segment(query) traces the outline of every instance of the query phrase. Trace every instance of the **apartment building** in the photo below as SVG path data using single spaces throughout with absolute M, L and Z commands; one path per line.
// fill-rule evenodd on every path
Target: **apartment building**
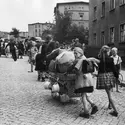
M 61 3 L 57 3 L 57 4 L 54 10 L 56 16 L 57 12 L 58 11 L 63 14 L 67 11 L 71 14 L 71 18 L 72 24 L 75 24 L 79 26 L 82 25 L 86 28 L 89 28 L 89 2 L 83 2 L 79 1 L 81 2 L 71 2 Z
M 125 11 L 125 0 L 90 0 L 89 3 L 90 8 L 89 15 L 89 45 L 92 46 L 96 47 L 100 47 L 105 44 L 107 44 L 111 46 L 115 46 L 119 49 L 119 53 L 121 56 L 125 56 L 125 17 L 124 13 Z
M 19 37 L 26 38 L 28 38 L 28 32 L 19 32 Z
M 28 24 L 28 33 L 29 37 L 41 37 L 44 30 L 51 29 L 53 25 L 52 23 L 34 23 L 32 24 Z

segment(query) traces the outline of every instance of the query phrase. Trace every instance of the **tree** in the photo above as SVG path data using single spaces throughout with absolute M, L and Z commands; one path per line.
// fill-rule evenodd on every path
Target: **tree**
M 12 32 L 11 30 L 10 35 L 12 35 L 16 38 L 20 37 L 19 36 L 19 30 L 15 29 L 17 28 L 12 28 Z
M 72 39 L 79 38 L 80 42 L 83 43 L 88 44 L 88 36 L 89 32 L 88 29 L 85 29 L 84 26 L 78 26 L 75 24 L 71 25 L 71 26 L 69 30 L 67 35 L 67 39 L 70 41 L 72 41 Z
M 68 33 L 71 23 L 70 13 L 67 12 L 67 11 L 63 14 L 61 14 L 58 10 L 57 13 L 55 17 L 56 23 L 53 29 L 53 34 L 54 40 L 61 42 L 61 43 L 65 41 L 66 39 L 66 37 Z
M 41 38 L 45 40 L 47 36 L 52 34 L 52 30 L 51 29 L 47 29 L 45 30 L 44 30 L 41 37 L 43 37 Z

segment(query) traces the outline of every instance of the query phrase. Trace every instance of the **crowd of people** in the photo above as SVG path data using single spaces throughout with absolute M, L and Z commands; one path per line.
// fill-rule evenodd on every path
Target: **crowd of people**
M 64 45 L 66 44 L 61 45 L 57 42 L 51 41 L 51 39 L 44 41 L 45 42 L 40 45 L 39 44 L 39 48 L 37 47 L 36 46 L 32 40 L 32 45 L 30 50 L 29 58 L 31 65 L 31 72 L 33 72 L 33 66 L 35 62 L 35 69 L 38 73 L 38 80 L 42 79 L 43 82 L 45 79 L 45 77 L 44 72 L 48 71 L 48 69 L 51 59 L 57 57 L 58 54 L 59 56 L 59 51 L 57 51 L 55 50 L 63 49 L 71 51 L 73 51 L 75 56 L 75 62 L 67 71 L 68 73 L 68 70 L 73 71 L 74 69 L 77 75 L 75 82 L 76 86 L 75 93 L 80 93 L 84 111 L 81 113 L 80 114 L 81 117 L 89 118 L 91 114 L 95 114 L 98 110 L 98 108 L 93 102 L 86 94 L 94 91 L 93 86 L 90 81 L 92 81 L 90 79 L 92 78 L 90 74 L 84 74 L 81 69 L 83 59 L 84 60 L 90 60 L 97 64 L 98 69 L 97 82 L 96 89 L 103 89 L 106 91 L 109 102 L 108 109 L 113 109 L 113 112 L 110 112 L 110 114 L 117 117 L 118 116 L 118 112 L 115 106 L 114 102 L 112 98 L 111 93 L 113 91 L 113 87 L 117 86 L 116 87 L 116 91 L 119 92 L 118 85 L 119 80 L 119 75 L 121 68 L 121 64 L 122 60 L 120 56 L 118 56 L 118 49 L 115 47 L 111 48 L 107 45 L 102 46 L 102 48 L 101 48 L 97 59 L 93 57 L 91 58 L 87 58 L 85 55 L 85 44 L 82 44 L 80 43 L 78 38 L 75 38 L 70 45 Z M 91 104 L 92 109 L 91 113 L 89 113 L 88 102 Z M 51 56 L 54 56 L 48 60 L 48 55 L 52 53 L 53 51 L 54 53 L 55 54 Z
M 12 54 L 12 57 L 14 61 L 17 61 L 18 58 L 22 59 L 24 54 L 25 54 L 25 47 L 26 47 L 24 43 L 24 41 L 21 41 L 15 42 L 14 39 L 6 40 L 8 39 L 4 40 L 1 39 L 0 42 L 0 56 L 3 55 L 5 55 L 7 58 L 9 54 Z
M 92 83 L 91 84 L 92 74 L 90 73 L 83 73 L 82 68 L 82 64 L 83 60 L 87 60 L 92 61 L 96 64 L 98 68 L 96 69 L 98 70 L 97 81 L 96 89 L 101 89 L 105 90 L 108 98 L 109 103 L 108 105 L 108 109 L 114 109 L 112 110 L 114 111 L 109 113 L 113 116 L 118 116 L 118 112 L 115 106 L 114 102 L 112 98 L 111 93 L 113 91 L 113 87 L 117 86 L 116 87 L 116 91 L 119 92 L 118 85 L 119 80 L 119 75 L 121 68 L 121 64 L 122 60 L 120 56 L 118 56 L 118 49 L 115 47 L 111 48 L 107 45 L 102 46 L 101 48 L 97 59 L 93 57 L 89 58 L 88 59 L 85 55 L 85 46 L 84 42 L 83 44 L 80 43 L 78 38 L 74 39 L 70 45 L 62 44 L 61 46 L 58 41 L 54 41 L 49 37 L 44 41 L 40 42 L 38 41 L 36 42 L 32 40 L 28 40 L 25 48 L 23 43 L 19 41 L 18 46 L 17 46 L 14 41 L 11 41 L 6 45 L 5 50 L 8 46 L 10 47 L 10 51 L 15 62 L 17 59 L 16 50 L 20 50 L 18 51 L 21 59 L 25 52 L 25 50 L 29 57 L 29 59 L 28 60 L 31 66 L 30 72 L 33 72 L 35 66 L 35 71 L 39 72 L 38 73 L 38 79 L 36 80 L 41 81 L 39 80 L 45 81 L 45 77 L 44 72 L 48 71 L 51 60 L 55 58 L 60 54 L 58 50 L 65 50 L 72 51 L 74 52 L 75 60 L 71 67 L 69 67 L 66 73 L 73 71 L 76 73 L 75 87 L 75 91 L 73 92 L 81 94 L 81 99 L 83 106 L 83 110 L 80 114 L 81 117 L 89 118 L 91 114 L 95 114 L 98 110 L 98 108 L 94 103 L 89 97 L 86 93 L 92 93 L 94 90 Z M 92 108 L 91 113 L 89 113 L 88 102 L 90 103 Z M 47 56 L 51 54 L 51 55 L 53 57 Z M 54 54 L 50 53 L 54 52 Z

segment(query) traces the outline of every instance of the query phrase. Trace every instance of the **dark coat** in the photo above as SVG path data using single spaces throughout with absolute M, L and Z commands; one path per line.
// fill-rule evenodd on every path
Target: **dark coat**
M 45 65 L 46 57 L 46 45 L 42 45 L 41 53 L 36 55 L 36 60 L 35 58 L 36 63 L 35 70 L 38 71 L 45 71 L 46 69 L 46 63 Z

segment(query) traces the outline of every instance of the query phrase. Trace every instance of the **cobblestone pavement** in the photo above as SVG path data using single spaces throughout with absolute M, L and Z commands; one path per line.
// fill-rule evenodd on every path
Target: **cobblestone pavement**
M 116 91 L 112 92 L 113 98 L 114 100 L 119 113 L 119 117 L 113 117 L 108 113 L 110 112 L 107 108 L 108 102 L 106 94 L 103 90 L 99 91 L 95 89 L 94 94 L 90 95 L 91 99 L 95 102 L 99 109 L 99 111 L 89 119 L 86 119 L 79 117 L 79 112 L 81 111 L 82 107 L 82 106 L 79 99 L 73 103 L 66 104 L 62 104 L 59 102 L 51 98 L 51 95 L 49 90 L 45 90 L 42 82 L 36 82 L 37 76 L 36 72 L 30 73 L 28 73 L 30 66 L 27 61 L 27 57 L 23 58 L 25 59 L 20 59 L 16 62 L 15 62 L 10 58 L 2 58 L 1 56 L 0 61 L 0 125 L 125 125 L 125 90 L 124 88 L 120 88 L 121 93 L 114 92 Z M 124 75 L 125 77 L 125 71 L 124 73 L 123 71 Z

